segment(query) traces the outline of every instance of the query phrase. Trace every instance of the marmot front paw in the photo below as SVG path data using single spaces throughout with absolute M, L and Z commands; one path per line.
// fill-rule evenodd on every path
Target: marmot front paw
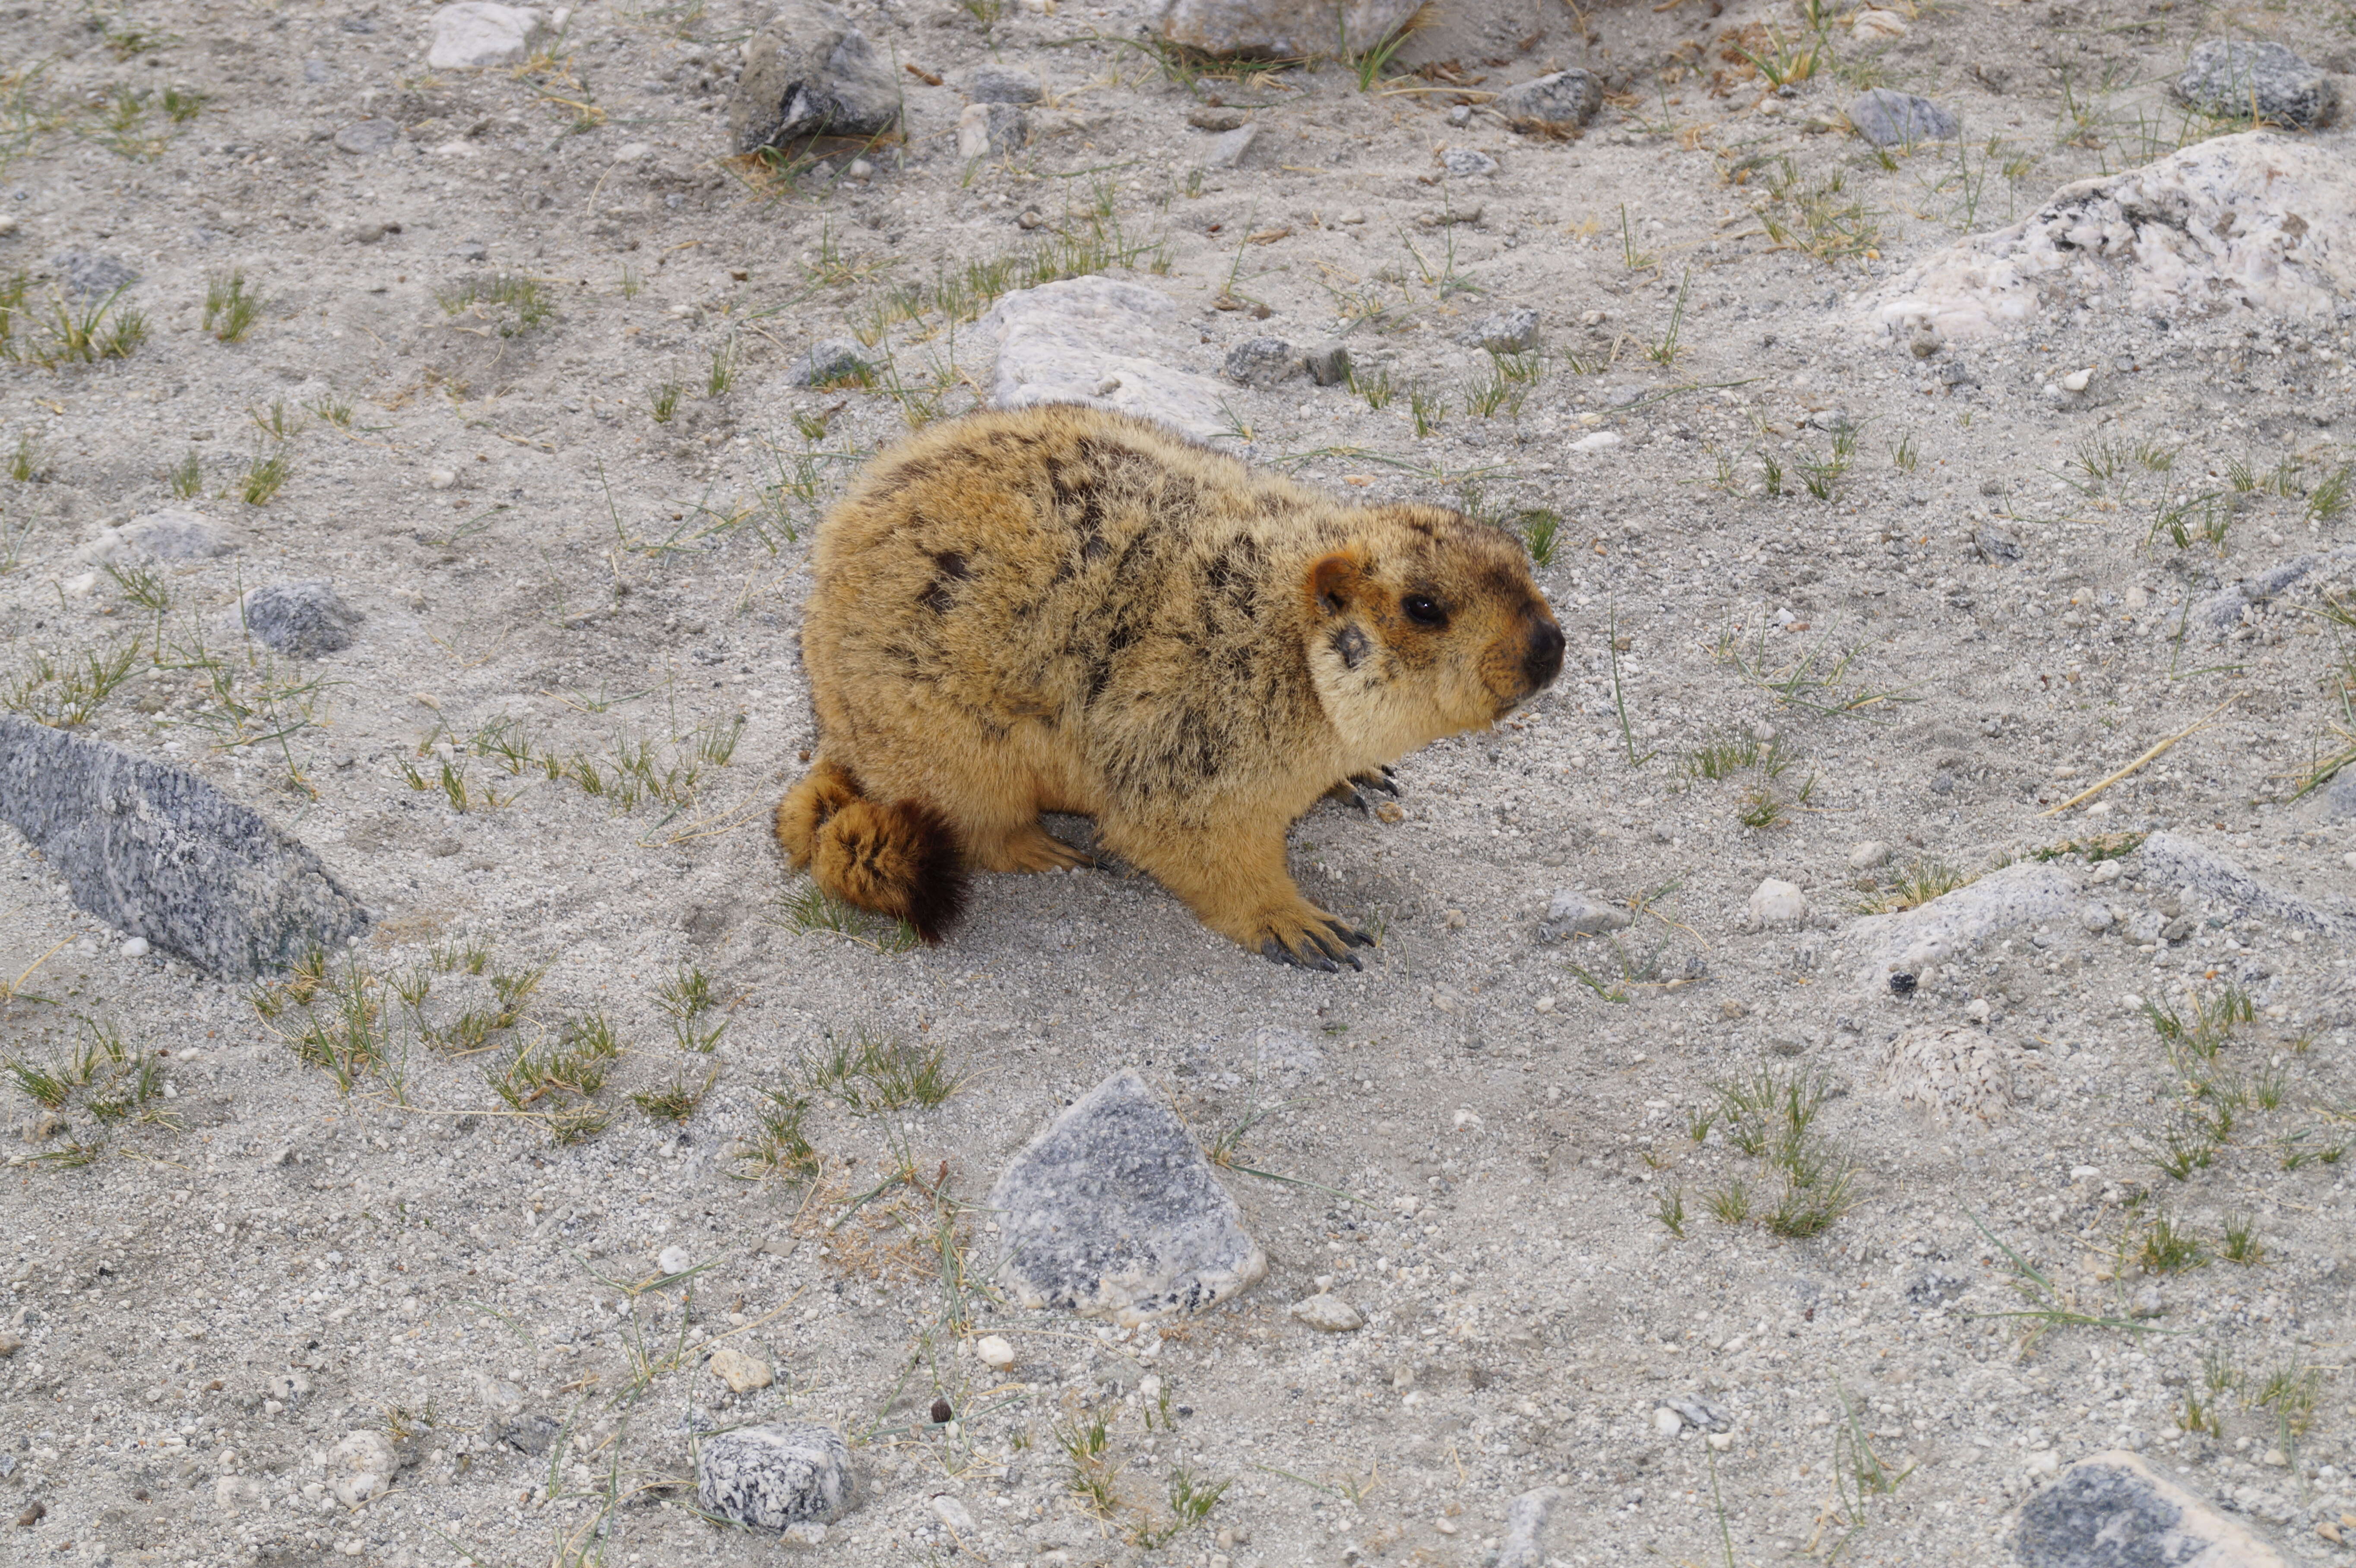
M 1304 904 L 1305 918 L 1289 915 L 1270 918 L 1263 923 L 1264 934 L 1258 950 L 1273 963 L 1334 973 L 1341 963 L 1362 972 L 1364 965 L 1351 948 L 1376 946 L 1375 938 L 1324 912 Z
M 1355 774 L 1333 786 L 1327 793 L 1332 798 L 1356 808 L 1363 814 L 1371 815 L 1375 805 L 1369 795 L 1376 791 L 1398 798 L 1401 793 L 1395 781 L 1395 773 L 1391 766 L 1384 764 L 1376 770 Z

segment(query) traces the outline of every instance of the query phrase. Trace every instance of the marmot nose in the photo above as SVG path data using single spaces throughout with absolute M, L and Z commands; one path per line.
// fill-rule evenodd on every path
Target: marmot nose
M 1565 638 L 1558 624 L 1550 618 L 1539 620 L 1530 632 L 1523 662 L 1523 673 L 1531 691 L 1540 689 L 1550 684 L 1560 672 L 1565 648 Z

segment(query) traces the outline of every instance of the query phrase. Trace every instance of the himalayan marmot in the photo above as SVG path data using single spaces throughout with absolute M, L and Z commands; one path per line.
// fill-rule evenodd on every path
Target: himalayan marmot
M 1084 405 L 979 412 L 929 428 L 873 461 L 819 527 L 802 643 L 819 734 L 815 764 L 776 809 L 775 833 L 788 859 L 836 899 L 903 920 L 936 942 L 964 903 L 966 870 L 1031 871 L 1089 865 L 1089 858 L 1044 831 L 1043 811 L 1093 816 L 1101 847 L 1156 877 L 1214 930 L 1271 959 L 1331 970 L 1371 938 L 1302 898 L 1286 869 L 1287 829 L 1324 794 L 1385 784 L 1386 763 L 1437 738 L 1489 725 L 1557 677 L 1565 640 L 1515 538 L 1450 510 L 1425 505 L 1353 506 L 1211 451 L 1151 421 Z

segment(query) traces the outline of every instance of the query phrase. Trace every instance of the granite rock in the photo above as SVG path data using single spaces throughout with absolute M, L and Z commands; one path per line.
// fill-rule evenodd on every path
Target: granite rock
M 1517 1496 L 1507 1507 L 1504 1537 L 1494 1558 L 1494 1568 L 1541 1568 L 1549 1561 L 1544 1544 L 1551 1507 L 1558 1494 L 1556 1488 L 1541 1488 Z
M 1258 138 L 1260 132 L 1258 123 L 1248 123 L 1214 135 L 1202 144 L 1201 166 L 1207 169 L 1228 169 L 1239 166 Z
M 1228 379 L 1242 384 L 1261 387 L 1271 386 L 1301 371 L 1304 366 L 1291 345 L 1281 338 L 1264 335 L 1247 339 L 1233 346 L 1224 357 L 1223 369 Z
M 2356 914 L 2329 910 L 2258 880 L 2235 862 L 2175 833 L 2153 832 L 2141 846 L 2144 885 L 2153 890 L 2189 890 L 2212 902 L 2243 910 L 2285 924 L 2304 928 L 2348 943 L 2356 943 Z
M 65 294 L 79 300 L 102 299 L 137 282 L 142 274 L 121 259 L 102 253 L 69 250 L 53 256 L 51 264 L 57 269 Z
M 312 657 L 350 647 L 361 616 L 348 607 L 327 581 L 316 580 L 273 584 L 250 591 L 241 600 L 239 616 L 244 630 L 273 651 L 292 656 Z
M 2188 1491 L 2158 1475 L 2132 1452 L 2114 1451 L 2095 1455 L 2069 1467 L 2022 1505 L 2008 1538 L 2014 1558 L 2021 1568 L 2286 1568 L 2285 1557 L 2248 1530 L 2208 1507 Z
M 783 1531 L 798 1524 L 830 1522 L 857 1502 L 857 1481 L 845 1439 L 832 1428 L 812 1424 L 776 1424 L 733 1430 L 703 1440 L 697 1457 L 698 1501 L 706 1511 L 753 1528 Z
M 1162 0 L 1150 19 L 1153 34 L 1167 41 L 1217 56 L 1301 59 L 1327 57 L 1338 51 L 1359 54 L 1382 42 L 1420 10 L 1421 0 L 1342 0 L 1338 7 L 1329 0 Z
M 1013 68 L 988 62 L 972 67 L 962 79 L 961 87 L 969 102 L 1026 105 L 1038 102 L 1043 95 L 1042 86 L 1036 75 Z
M 821 387 L 859 377 L 870 368 L 860 344 L 848 338 L 824 339 L 793 362 L 787 378 L 791 385 Z
M 1440 157 L 1441 167 L 1449 176 L 1458 178 L 1478 177 L 1496 174 L 1501 166 L 1495 158 L 1476 149 L 1454 147 L 1444 150 Z
M 244 979 L 284 969 L 314 949 L 337 947 L 367 931 L 370 917 L 312 851 L 191 773 L 138 757 L 102 741 L 71 736 L 14 714 L 0 716 L 0 816 L 21 832 L 69 889 L 77 905 L 124 932 L 223 978 Z
M 230 553 L 237 547 L 220 528 L 201 514 L 189 509 L 173 507 L 147 514 L 115 528 L 107 528 L 74 552 L 76 560 L 93 565 L 127 557 L 169 562 L 209 560 Z
M 1219 382 L 1171 362 L 1194 351 L 1196 334 L 1180 328 L 1178 307 L 1165 295 L 1147 286 L 1092 275 L 1039 286 L 1005 295 L 984 315 L 980 327 L 1000 340 L 991 391 L 995 407 L 1018 408 L 1044 402 L 1076 402 L 1153 419 L 1196 439 L 1211 439 L 1228 429 L 1220 403 L 1229 393 Z
M 2268 125 L 2301 131 L 2317 129 L 2333 123 L 2339 108 L 2339 90 L 2331 76 L 2279 42 L 2213 39 L 2197 45 L 2173 87 L 2180 97 L 2204 113 L 2220 118 L 2254 117 Z
M 1597 900 L 1572 890 L 1558 890 L 1552 897 L 1546 915 L 1538 925 L 1537 934 L 1541 942 L 1559 942 L 1571 935 L 1601 935 L 1629 927 L 1633 918 L 1626 909 Z
M 542 27 L 544 20 L 536 9 L 492 3 L 488 0 L 465 0 L 440 7 L 434 14 L 427 62 L 430 69 L 479 69 L 517 63 L 525 59 Z
M 358 155 L 369 155 L 390 150 L 399 139 L 400 126 L 396 121 L 384 118 L 373 118 L 356 122 L 339 128 L 334 134 L 333 143 L 339 151 Z
M 957 155 L 967 161 L 1006 155 L 1019 150 L 1026 144 L 1029 129 L 1025 112 L 1012 103 L 1001 101 L 976 101 L 966 106 L 959 115 L 957 131 Z
M 1489 106 L 1515 130 L 1526 133 L 1565 137 L 1577 132 L 1590 120 L 1602 102 L 1603 90 L 1600 80 L 1584 69 L 1573 69 L 1553 73 L 1506 88 L 1498 93 Z
M 1008 1164 L 987 1204 L 999 1220 L 1005 1253 L 997 1275 L 1014 1299 L 1029 1308 L 1055 1307 L 1133 1326 L 1215 1304 L 1238 1293 L 1267 1273 L 1267 1256 L 1242 1227 L 1240 1212 L 1175 1114 L 1134 1070 L 1123 1069 L 1069 1108 Z
M 752 38 L 726 113 L 737 151 L 747 153 L 809 136 L 871 137 L 893 128 L 900 114 L 899 87 L 891 69 L 880 59 L 867 38 L 841 11 L 813 0 L 790 0 Z
M 1523 352 L 1537 347 L 1540 313 L 1532 307 L 1516 307 L 1486 315 L 1461 336 L 1459 342 L 1499 354 Z
M 1894 971 L 1918 976 L 1923 965 L 1946 960 L 2002 931 L 2022 924 L 2067 919 L 2082 902 L 2075 879 L 2058 866 L 2027 859 L 2001 869 L 1969 884 L 1904 912 L 1858 918 L 1847 927 L 1843 944 L 1857 955 L 1858 980 L 1868 987 L 1880 987 Z
M 1929 100 L 1890 89 L 1875 88 L 1860 95 L 1848 106 L 1847 116 L 1863 139 L 1874 145 L 1884 147 L 1926 142 L 1954 141 L 1960 135 L 1960 124 L 1954 114 Z

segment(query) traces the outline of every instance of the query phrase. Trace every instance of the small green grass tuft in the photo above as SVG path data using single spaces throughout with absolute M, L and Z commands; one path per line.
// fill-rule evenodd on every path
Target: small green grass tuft
M 260 293 L 249 288 L 245 275 L 240 269 L 215 275 L 209 281 L 203 308 L 203 328 L 223 344 L 242 341 L 259 317 L 262 303 Z

